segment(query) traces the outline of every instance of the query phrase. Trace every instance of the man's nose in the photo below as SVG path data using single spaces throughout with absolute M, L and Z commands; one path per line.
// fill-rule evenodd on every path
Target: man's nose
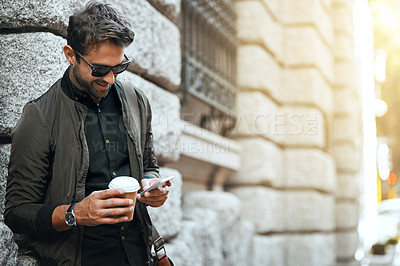
M 113 71 L 112 69 L 109 73 L 106 73 L 108 74 L 104 76 L 103 80 L 106 82 L 111 85 L 114 83 L 116 76 Z

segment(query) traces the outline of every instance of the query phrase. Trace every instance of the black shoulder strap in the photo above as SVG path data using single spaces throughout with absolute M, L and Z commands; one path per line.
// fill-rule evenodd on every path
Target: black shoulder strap
M 136 92 L 136 90 L 133 85 L 129 82 L 123 81 L 119 81 L 121 85 L 126 96 L 127 102 L 133 117 L 135 124 L 137 128 L 136 130 L 140 129 L 141 125 L 140 113 L 140 109 L 138 103 L 138 98 Z M 138 138 L 138 143 L 141 143 L 140 134 L 137 134 L 139 139 Z
M 160 235 L 154 225 L 152 225 L 152 237 L 155 253 L 156 251 L 156 254 L 164 248 L 165 241 L 164 240 Z

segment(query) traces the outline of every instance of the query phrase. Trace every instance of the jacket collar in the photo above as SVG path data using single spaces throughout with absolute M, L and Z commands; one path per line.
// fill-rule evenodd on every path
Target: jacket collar
M 91 108 L 97 109 L 98 106 L 102 106 L 101 105 L 104 100 L 104 98 L 100 101 L 99 105 L 95 103 L 87 92 L 82 91 L 75 86 L 70 79 L 69 75 L 70 67 L 68 67 L 63 76 L 61 82 L 62 91 L 71 99 L 75 101 L 79 102 Z M 111 93 L 115 93 L 118 97 L 118 98 L 121 103 L 120 94 L 115 84 L 112 84 L 109 92 L 106 97 L 108 97 Z

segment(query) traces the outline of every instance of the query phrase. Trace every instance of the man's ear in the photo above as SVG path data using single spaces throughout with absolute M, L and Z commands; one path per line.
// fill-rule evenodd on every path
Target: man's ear
M 66 58 L 70 63 L 72 65 L 74 65 L 76 63 L 76 59 L 74 49 L 69 45 L 65 45 L 63 48 L 64 53 Z

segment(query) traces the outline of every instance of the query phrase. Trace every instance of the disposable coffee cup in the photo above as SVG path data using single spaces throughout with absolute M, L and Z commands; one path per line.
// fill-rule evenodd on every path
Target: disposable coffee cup
M 123 188 L 126 193 L 121 197 L 132 199 L 134 203 L 132 207 L 135 207 L 137 191 L 141 188 L 138 182 L 135 178 L 128 176 L 121 176 L 115 178 L 110 182 L 108 187 L 111 189 L 118 188 Z M 130 221 L 133 219 L 134 211 L 132 211 L 128 216 L 128 221 Z

